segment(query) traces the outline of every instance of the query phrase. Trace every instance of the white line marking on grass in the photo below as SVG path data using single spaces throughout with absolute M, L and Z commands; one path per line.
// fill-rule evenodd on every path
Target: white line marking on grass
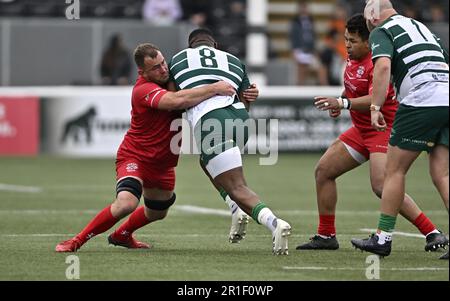
M 222 234 L 212 233 L 213 234 L 197 233 L 182 233 L 178 234 L 174 233 L 137 233 L 136 237 L 162 238 L 169 237 L 179 237 L 183 238 L 190 237 L 199 237 L 197 238 L 206 237 L 216 237 L 221 235 L 228 238 L 228 232 L 224 231 Z M 0 234 L 0 237 L 64 237 L 62 236 L 72 237 L 77 234 L 65 233 L 30 233 L 14 234 L 12 233 L 8 234 Z M 291 234 L 291 238 L 308 238 L 312 235 L 308 234 Z M 262 238 L 269 237 L 270 234 L 252 234 L 251 237 L 254 238 Z M 345 237 L 350 238 L 355 237 L 356 233 L 354 234 L 339 234 L 339 237 Z M 109 233 L 102 233 L 94 237 L 106 237 Z
M 349 210 L 337 210 L 336 213 L 337 216 L 380 216 L 380 211 L 375 210 L 371 211 Z M 315 210 L 276 210 L 275 208 L 274 213 L 281 215 L 285 215 L 298 216 L 298 215 L 305 216 L 318 216 L 318 212 Z M 427 210 L 427 215 L 443 216 L 447 216 L 449 214 L 443 210 Z
M 219 235 L 216 233 L 211 234 L 199 233 L 183 233 L 179 234 L 169 233 L 160 233 L 144 234 L 146 233 L 139 234 L 139 233 L 135 236 L 139 238 L 141 237 L 158 238 L 163 237 L 161 238 L 170 237 L 180 237 L 184 238 L 189 237 L 216 237 Z M 27 234 L 0 234 L 0 237 L 60 237 L 64 236 L 71 237 L 75 236 L 77 234 L 65 233 L 66 234 L 58 233 L 31 233 Z M 295 237 L 300 238 L 312 236 L 308 234 L 291 234 L 290 238 Z M 260 238 L 269 237 L 270 234 L 252 234 L 251 237 L 255 237 Z M 352 237 L 356 234 L 342 234 L 339 236 L 346 237 Z M 104 233 L 94 236 L 96 237 L 106 237 L 109 233 Z M 228 237 L 228 232 L 224 232 L 223 235 L 224 237 Z
M 225 216 L 229 217 L 231 216 L 231 212 L 229 210 L 217 209 L 208 208 L 195 206 L 189 205 L 178 205 L 180 206 L 175 206 L 174 209 L 185 212 L 194 213 L 205 214 L 221 216 Z
M 76 234 L 63 234 L 49 233 L 47 234 L 3 234 L 0 236 L 5 237 L 58 237 L 69 236 L 73 236 Z
M 0 183 L 0 191 L 9 191 L 16 192 L 33 193 L 37 193 L 42 192 L 42 189 L 38 187 L 28 186 L 16 185 L 12 185 L 8 184 Z
M 53 210 L 47 209 L 24 209 L 0 210 L 0 214 L 31 214 L 29 215 L 38 214 L 90 214 L 90 215 L 98 213 L 102 208 L 97 209 L 57 209 Z M 175 205 L 172 210 L 176 212 L 200 214 L 230 217 L 231 214 L 229 210 L 203 207 L 190 205 Z M 290 216 L 316 216 L 318 211 L 308 210 L 275 210 L 275 212 L 281 216 L 289 215 Z M 375 211 L 338 211 L 337 215 L 363 216 L 366 215 L 379 215 L 379 212 Z M 398 232 L 394 232 L 394 233 L 405 236 L 418 237 L 423 238 L 424 236 L 417 234 Z M 427 214 L 442 215 L 447 215 L 447 212 L 437 211 L 427 211 Z M 366 232 L 377 231 L 373 229 L 360 229 L 360 231 Z
M 425 238 L 425 236 L 421 234 L 410 233 L 404 232 L 400 232 L 394 231 L 393 234 L 395 235 L 409 237 L 421 238 Z M 363 232 L 370 232 L 374 233 L 378 230 L 376 229 L 371 229 L 363 228 L 359 230 Z
M 317 267 L 313 266 L 307 267 L 308 266 L 303 267 L 299 266 L 283 266 L 282 268 L 285 270 L 310 270 L 308 271 L 315 270 L 342 270 L 355 271 L 366 270 L 366 268 L 362 268 L 340 267 Z M 380 268 L 381 270 L 390 271 L 444 271 L 449 270 L 449 268 L 435 267 L 420 267 L 412 268 L 414 267 L 410 267 L 408 268 Z
M 34 209 L 27 209 L 19 210 L 21 209 L 17 209 L 15 210 L 0 210 L 0 215 L 2 214 L 11 215 L 9 214 L 13 214 L 40 215 L 46 215 L 54 214 L 58 215 L 71 214 L 79 215 L 80 214 L 87 214 L 92 215 L 97 213 L 102 209 L 96 210 L 90 210 L 92 209 L 86 210 L 56 210 Z
M 65 233 L 32 233 L 30 234 L 0 234 L 1 237 L 60 237 L 64 236 L 71 237 L 75 236 L 77 234 Z M 196 233 L 176 234 L 160 234 L 156 233 L 154 234 L 137 234 L 137 237 L 149 237 L 153 238 L 158 237 L 210 237 L 212 236 L 216 238 L 217 234 L 200 234 Z M 94 237 L 105 237 L 110 234 L 106 233 L 102 233 L 102 234 L 97 235 Z M 252 236 L 261 237 L 266 236 L 268 235 L 254 235 Z M 225 236 L 229 235 L 226 233 L 224 233 L 224 237 Z
M 112 185 L 100 184 L 71 184 L 69 185 L 60 185 L 49 187 L 48 186 L 48 190 L 53 191 L 61 191 L 65 192 L 70 191 L 79 191 L 83 192 L 90 191 L 88 192 L 95 191 L 93 192 L 98 191 L 110 190 L 114 191 L 116 186 Z
M 173 208 L 183 212 L 194 213 L 207 214 L 230 217 L 230 211 L 222 209 L 216 209 L 210 208 L 191 205 L 177 205 Z M 299 216 L 318 216 L 317 210 L 272 210 L 277 214 L 282 215 Z M 359 216 L 377 216 L 381 213 L 375 210 L 373 211 L 356 211 L 344 210 L 342 211 L 337 211 L 336 214 L 338 216 L 342 215 Z M 431 210 L 426 212 L 429 215 L 443 215 L 447 216 L 449 214 L 443 210 Z

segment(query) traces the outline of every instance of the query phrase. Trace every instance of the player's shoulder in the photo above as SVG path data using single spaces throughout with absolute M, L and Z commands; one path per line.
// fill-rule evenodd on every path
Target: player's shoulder
M 168 64 L 170 66 L 186 58 L 187 56 L 187 54 L 190 48 L 185 48 L 187 49 L 183 49 L 173 55 Z
M 144 96 L 161 90 L 165 90 L 165 88 L 153 82 L 144 81 L 139 84 L 140 85 L 135 85 L 134 89 L 133 90 L 133 97 L 136 98 L 140 98 Z
M 365 66 L 365 68 L 369 71 L 373 71 L 371 70 L 375 67 L 374 66 L 372 58 L 372 53 L 370 53 L 362 62 L 361 64 Z
M 384 26 L 379 26 L 373 29 L 370 33 L 369 38 L 370 42 L 374 42 L 372 41 L 377 40 L 383 39 L 381 40 L 389 39 L 393 39 L 393 36 L 389 29 L 383 25 Z
M 361 78 L 366 77 L 370 75 L 373 69 L 373 63 L 371 54 L 369 54 L 363 59 L 358 61 L 349 59 L 346 66 L 347 70 L 348 70 L 357 74 L 357 78 Z
M 138 90 L 143 90 L 152 89 L 161 88 L 161 89 L 164 87 L 162 87 L 156 83 L 144 80 L 142 79 L 143 78 L 139 79 L 134 88 Z
M 235 65 L 241 68 L 245 68 L 245 64 L 239 58 L 232 54 L 228 52 L 219 50 L 220 51 L 225 54 L 227 58 L 230 63 Z
M 370 38 L 376 37 L 377 39 L 384 38 L 388 38 L 393 39 L 394 37 L 395 31 L 397 31 L 398 27 L 405 23 L 406 22 L 411 22 L 411 19 L 407 17 L 400 15 L 394 15 L 389 18 L 379 25 L 372 30 L 370 34 Z
M 236 56 L 229 52 L 228 52 L 221 50 L 217 50 L 223 53 L 230 58 L 231 58 L 240 62 L 242 61 Z

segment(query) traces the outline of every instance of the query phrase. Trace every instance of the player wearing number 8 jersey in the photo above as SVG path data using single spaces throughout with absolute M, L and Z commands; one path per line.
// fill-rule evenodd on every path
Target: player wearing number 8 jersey
M 410 167 L 423 150 L 429 153 L 430 172 L 433 182 L 438 190 L 448 211 L 449 188 L 448 167 L 449 117 L 448 113 L 449 97 L 449 76 L 448 55 L 440 44 L 440 40 L 423 24 L 413 19 L 398 15 L 389 0 L 369 0 L 364 11 L 368 27 L 371 31 L 370 40 L 374 64 L 373 91 L 371 110 L 371 124 L 377 131 L 386 130 L 386 123 L 380 108 L 385 104 L 384 92 L 389 84 L 389 78 L 392 76 L 400 105 L 396 115 L 389 144 L 386 173 L 381 205 L 381 212 L 377 233 L 368 239 L 361 240 L 357 239 L 352 240 L 353 245 L 360 249 L 384 256 L 390 255 L 392 236 L 405 188 L 405 177 Z M 444 258 L 448 260 L 448 253 Z
M 135 48 L 134 56 L 139 75 L 132 92 L 131 101 L 131 125 L 124 138 L 117 152 L 116 169 L 116 197 L 113 202 L 102 210 L 74 237 L 58 244 L 55 248 L 55 252 L 75 252 L 91 238 L 110 229 L 121 219 L 131 213 L 130 218 L 108 237 L 109 243 L 129 248 L 149 248 L 150 245 L 136 240 L 133 236 L 134 231 L 148 224 L 165 218 L 176 197 L 174 192 L 175 180 L 175 173 L 174 169 L 178 161 L 178 152 L 172 152 L 170 146 L 171 141 L 178 131 L 171 131 L 171 123 L 180 116 L 179 110 L 192 106 L 218 93 L 222 95 L 234 95 L 233 87 L 223 81 L 197 89 L 174 92 L 166 90 L 166 85 L 169 79 L 168 67 L 164 57 L 158 47 L 149 43 L 142 43 Z M 137 207 L 143 195 L 145 206 Z
M 239 219 L 233 218 L 235 214 L 245 213 L 252 216 L 257 222 L 266 225 L 272 232 L 273 244 L 272 249 L 274 254 L 288 255 L 288 238 L 291 228 L 288 223 L 276 217 L 270 209 L 260 201 L 258 196 L 248 188 L 243 174 L 241 152 L 248 139 L 248 130 L 244 123 L 249 117 L 245 104 L 238 100 L 241 98 L 236 95 L 232 97 L 213 96 L 203 103 L 187 109 L 187 118 L 194 131 L 195 141 L 201 153 L 200 158 L 201 165 L 215 186 L 219 190 L 232 211 L 232 222 Z M 244 65 L 238 58 L 226 52 L 216 49 L 217 44 L 209 30 L 205 29 L 196 29 L 189 35 L 189 48 L 183 50 L 174 56 L 169 65 L 172 79 L 178 89 L 188 89 L 223 80 L 231 84 L 239 94 L 250 85 Z M 233 233 L 229 233 L 231 241 Z

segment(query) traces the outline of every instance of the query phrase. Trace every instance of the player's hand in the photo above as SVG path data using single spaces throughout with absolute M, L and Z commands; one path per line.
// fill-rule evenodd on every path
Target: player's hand
M 371 111 L 371 121 L 372 127 L 378 131 L 385 131 L 387 127 L 387 125 L 384 119 L 383 114 L 379 111 Z
M 256 100 L 259 95 L 259 91 L 256 85 L 257 84 L 251 84 L 247 89 L 243 91 L 243 96 L 244 100 L 248 102 L 252 102 Z
M 338 101 L 336 98 L 332 98 L 323 96 L 317 96 L 313 99 L 315 100 L 314 104 L 316 108 L 323 111 L 330 110 L 340 110 L 340 106 Z
M 213 84 L 215 89 L 216 90 L 218 95 L 227 96 L 231 96 L 235 94 L 236 92 L 236 91 L 232 85 L 227 82 L 223 81 L 219 81 Z
M 341 113 L 341 110 L 339 109 L 335 110 L 337 109 L 330 109 L 328 112 L 330 117 L 335 118 L 339 117 Z

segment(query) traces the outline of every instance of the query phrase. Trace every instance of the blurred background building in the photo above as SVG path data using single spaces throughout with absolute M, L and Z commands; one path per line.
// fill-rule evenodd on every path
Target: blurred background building
M 234 54 L 245 61 L 264 52 L 263 64 L 250 69 L 263 74 L 265 85 L 341 85 L 341 72 L 346 58 L 345 47 L 342 35 L 345 28 L 345 19 L 355 13 L 363 11 L 365 0 L 271 0 L 257 1 L 266 4 L 249 8 L 248 0 L 125 0 L 121 1 L 101 0 L 80 0 L 79 20 L 66 20 L 66 9 L 75 1 L 55 0 L 0 0 L 0 85 L 6 86 L 132 84 L 136 76 L 134 64 L 130 66 L 125 55 L 114 55 L 126 76 L 119 76 L 120 80 L 107 81 L 104 56 L 114 35 L 120 36 L 120 46 L 131 54 L 137 43 L 148 41 L 159 45 L 168 58 L 186 45 L 186 34 L 195 27 L 206 26 L 214 31 L 221 48 Z M 448 50 L 449 0 L 393 0 L 394 5 L 401 13 L 415 18 L 430 26 L 443 40 Z M 247 37 L 252 31 L 266 35 L 266 50 L 248 43 Z M 260 7 L 263 11 L 265 25 L 251 25 L 247 16 Z M 114 65 L 113 56 L 110 51 L 108 62 L 110 67 Z

